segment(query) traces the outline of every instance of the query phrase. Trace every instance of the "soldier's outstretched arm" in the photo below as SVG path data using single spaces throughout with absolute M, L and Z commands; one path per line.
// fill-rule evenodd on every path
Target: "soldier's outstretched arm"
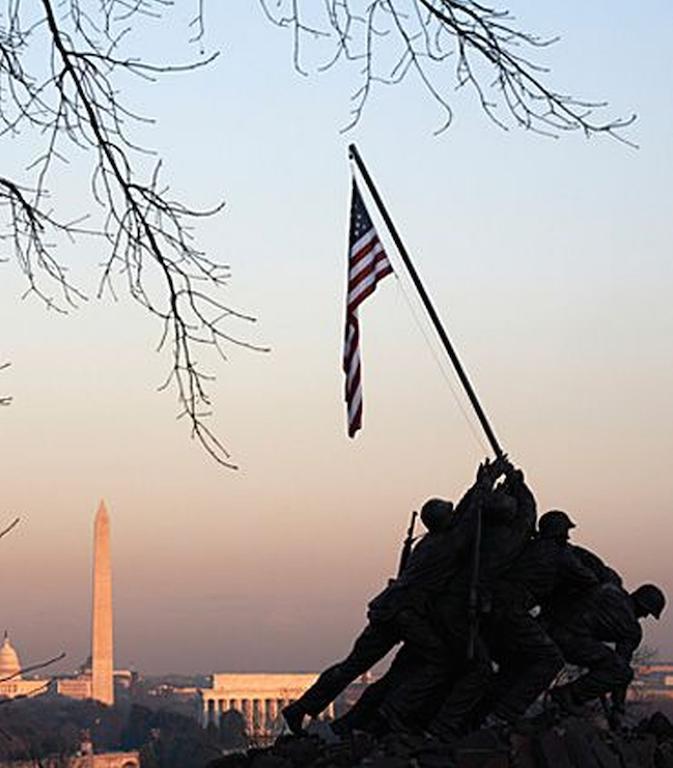
M 506 478 L 507 492 L 517 500 L 519 510 L 519 514 L 526 514 L 534 519 L 536 518 L 537 510 L 537 505 L 534 495 L 526 482 L 523 470 L 513 467 L 510 463 L 510 467 L 506 473 Z

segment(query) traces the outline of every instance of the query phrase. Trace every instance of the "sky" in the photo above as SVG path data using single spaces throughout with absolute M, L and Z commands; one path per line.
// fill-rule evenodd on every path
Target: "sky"
M 0 522 L 21 516 L 21 524 L 0 543 L 0 578 L 4 579 L 2 620 L 25 664 L 66 651 L 61 670 L 74 669 L 88 655 L 93 517 L 102 497 L 111 517 L 116 664 L 146 672 L 315 671 L 343 655 L 365 620 L 365 605 L 393 573 L 410 512 L 431 495 L 458 499 L 489 450 L 413 296 L 381 219 L 371 213 L 400 278 L 388 278 L 361 310 L 365 426 L 354 442 L 345 435 L 341 357 L 351 140 L 360 148 L 505 450 L 525 471 L 541 509 L 564 508 L 576 522 L 575 538 L 622 572 L 628 588 L 652 580 L 673 595 L 671 457 L 673 453 L 673 273 L 671 216 L 673 164 L 673 72 L 669 40 L 673 8 L 662 0 L 642 6 L 612 2 L 535 4 L 521 0 L 512 5 L 522 26 L 562 38 L 542 55 L 559 90 L 610 102 L 606 114 L 639 116 L 627 133 L 637 150 L 605 137 L 565 136 L 557 140 L 492 125 L 467 92 L 453 94 L 454 124 L 437 137 L 444 116 L 414 81 L 376 90 L 358 126 L 344 134 L 359 64 L 318 72 L 319 49 L 307 51 L 307 77 L 292 69 L 292 35 L 267 23 L 255 2 L 207 5 L 205 51 L 221 50 L 216 63 L 195 73 L 125 86 L 129 102 L 157 120 L 133 134 L 161 153 L 170 190 L 199 206 L 225 199 L 224 212 L 198 224 L 195 234 L 205 250 L 233 268 L 225 300 L 258 319 L 230 329 L 271 352 L 228 349 L 228 359 L 204 361 L 216 375 L 212 424 L 241 468 L 235 472 L 220 468 L 190 439 L 171 392 L 157 393 L 170 361 L 155 350 L 161 328 L 124 296 L 95 300 L 101 255 L 92 244 L 73 245 L 63 256 L 92 299 L 65 316 L 50 312 L 33 299 L 21 300 L 26 285 L 13 258 L 1 263 L 0 358 L 13 364 L 0 375 L 0 392 L 14 395 L 13 405 L 0 411 L 0 452 L 3 469 Z M 128 40 L 155 61 L 189 61 L 200 55 L 186 32 L 191 10 L 181 3 L 157 27 L 148 19 Z M 86 206 L 88 155 L 81 153 L 60 173 L 53 192 L 67 211 Z M 645 640 L 664 659 L 673 657 L 673 609 L 645 624 Z M 34 147 L 29 135 L 3 145 L 6 162 L 20 170 Z

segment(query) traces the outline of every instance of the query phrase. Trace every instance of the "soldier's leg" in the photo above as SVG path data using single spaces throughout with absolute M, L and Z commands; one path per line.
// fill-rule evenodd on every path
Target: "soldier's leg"
M 401 636 L 416 661 L 414 665 L 408 669 L 404 681 L 390 692 L 380 709 L 380 713 L 393 728 L 416 725 L 420 713 L 424 711 L 433 698 L 440 696 L 447 682 L 450 670 L 450 656 L 448 647 L 432 624 L 423 616 L 411 610 L 406 610 L 399 613 L 395 620 Z
M 500 668 L 492 713 L 498 717 L 513 722 L 524 715 L 527 709 L 550 684 L 563 667 L 563 658 L 559 649 L 537 621 L 523 610 L 514 610 L 501 616 L 491 629 L 499 635 L 498 641 L 501 655 L 499 659 Z
M 405 644 L 396 654 L 389 668 L 383 676 L 368 686 L 350 710 L 332 724 L 332 728 L 337 732 L 357 730 L 366 730 L 374 725 L 379 708 L 390 693 L 397 687 L 402 684 L 414 662 L 413 655 Z
M 293 732 L 301 731 L 304 716 L 309 715 L 315 717 L 343 691 L 349 684 L 383 658 L 399 641 L 393 626 L 388 624 L 370 623 L 356 640 L 350 654 L 342 661 L 333 665 L 323 672 L 312 686 L 296 701 L 284 708 L 283 715 L 288 725 Z
M 566 660 L 570 663 L 587 669 L 588 671 L 572 682 L 561 687 L 575 704 L 583 704 L 614 690 L 627 686 L 633 678 L 633 672 L 631 666 L 604 643 L 592 637 L 587 633 L 579 632 L 560 631 L 557 636 Z
M 464 651 L 455 657 L 461 661 L 455 665 L 456 669 L 447 694 L 441 706 L 429 726 L 430 733 L 446 741 L 451 741 L 469 730 L 472 714 L 483 698 L 488 689 L 493 674 L 489 657 L 482 644 L 478 643 L 475 659 L 468 661 L 465 657 Z
M 474 659 L 467 660 L 467 650 L 470 627 L 465 607 L 466 599 L 459 594 L 445 597 L 439 607 L 439 614 L 443 635 L 449 644 L 453 670 L 447 692 L 441 705 L 430 723 L 428 730 L 441 739 L 450 741 L 470 729 L 470 721 L 473 712 L 488 690 L 492 674 L 490 656 L 482 637 L 478 636 L 476 641 Z

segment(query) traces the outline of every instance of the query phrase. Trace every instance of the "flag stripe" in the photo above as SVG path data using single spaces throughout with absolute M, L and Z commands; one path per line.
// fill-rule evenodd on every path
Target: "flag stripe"
M 343 367 L 345 375 L 345 397 L 347 409 L 347 427 L 349 436 L 353 438 L 362 425 L 363 402 L 359 341 L 360 335 L 357 309 L 364 300 L 375 291 L 378 282 L 393 271 L 384 249 L 364 205 L 354 179 L 352 192 L 348 263 L 347 291 Z
M 351 258 L 350 259 L 350 269 L 369 253 L 380 243 L 375 231 L 371 231 L 366 235 L 361 238 L 358 242 L 353 244 L 350 249 Z
M 372 251 L 372 257 L 361 261 L 349 272 L 349 287 L 351 287 L 361 279 L 363 274 L 365 275 L 372 270 L 379 270 L 384 266 L 389 264 L 380 242 L 376 247 L 376 251 Z
M 370 265 L 367 270 L 360 273 L 355 281 L 349 284 L 348 304 L 353 310 L 373 291 L 378 281 L 392 272 L 392 268 L 383 253 L 385 261 L 375 265 Z M 370 291 L 366 292 L 368 287 L 372 287 Z

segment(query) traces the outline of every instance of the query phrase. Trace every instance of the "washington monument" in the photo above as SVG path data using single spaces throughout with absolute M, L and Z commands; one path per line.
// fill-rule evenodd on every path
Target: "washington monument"
M 108 513 L 103 501 L 101 501 L 95 518 L 94 529 L 92 637 L 92 698 L 107 705 L 114 705 L 113 669 L 113 643 L 110 541 L 110 525 Z

